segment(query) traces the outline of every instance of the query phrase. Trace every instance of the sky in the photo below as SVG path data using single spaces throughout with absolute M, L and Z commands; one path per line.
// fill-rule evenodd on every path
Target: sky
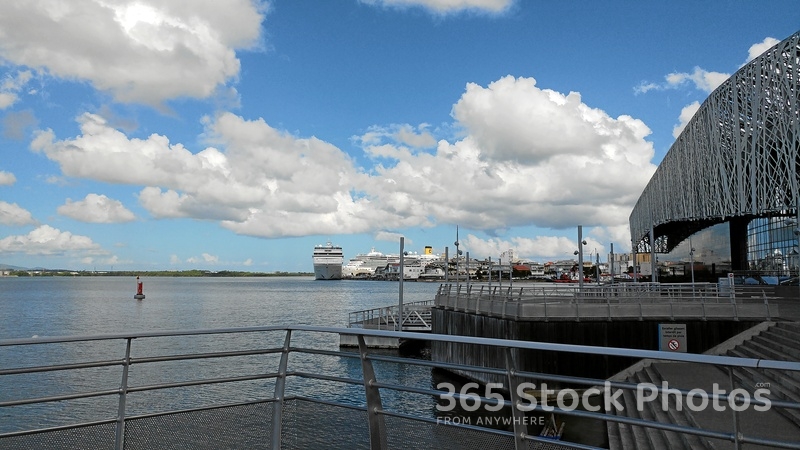
M 643 189 L 684 125 L 710 93 L 744 64 L 800 28 L 800 11 L 795 1 L 705 2 L 450 0 L 192 0 L 35 0 L 0 2 L 0 264 L 79 270 L 179 270 L 312 271 L 312 247 L 329 242 L 343 247 L 346 260 L 371 249 L 398 254 L 402 236 L 406 252 L 454 252 L 457 226 L 460 248 L 474 258 L 497 258 L 511 249 L 515 257 L 540 262 L 574 258 L 578 226 L 582 226 L 586 258 L 630 251 L 629 215 Z

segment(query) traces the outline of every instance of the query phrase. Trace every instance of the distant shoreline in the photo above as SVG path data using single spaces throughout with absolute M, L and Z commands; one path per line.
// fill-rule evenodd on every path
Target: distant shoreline
M 78 276 L 101 277 L 105 276 L 156 277 L 263 277 L 314 276 L 314 272 L 262 272 L 230 271 L 226 270 L 220 271 L 194 270 L 170 271 L 83 271 L 57 270 L 39 269 L 41 270 L 13 270 L 5 276 L 16 277 L 74 277 Z

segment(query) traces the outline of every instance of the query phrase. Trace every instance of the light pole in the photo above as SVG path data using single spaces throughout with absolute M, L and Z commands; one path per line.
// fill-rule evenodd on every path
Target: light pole
M 695 251 L 695 248 L 691 246 L 691 238 L 689 242 L 690 246 L 690 254 L 689 252 L 690 259 L 691 279 L 692 285 L 693 295 L 694 297 L 695 288 L 694 267 L 694 260 L 693 256 Z
M 460 286 L 460 258 L 461 252 L 459 248 L 460 244 L 458 238 L 458 225 L 457 227 L 456 240 L 454 244 L 456 248 L 456 273 L 457 295 L 458 297 Z
M 404 270 L 404 258 L 405 254 L 404 249 L 404 237 L 400 237 L 400 244 L 399 281 L 399 294 L 398 317 L 398 331 L 402 331 L 403 313 L 403 292 Z
M 582 237 L 582 225 L 578 225 L 578 249 L 576 252 L 578 256 L 579 285 L 579 292 L 583 293 L 584 282 L 583 263 L 583 245 L 587 245 L 587 243 Z
M 599 258 L 599 254 L 595 248 L 596 258 L 596 278 L 597 284 L 599 287 L 600 283 L 600 277 Z
M 795 257 L 797 269 L 797 275 L 798 289 L 800 289 L 800 206 L 797 209 L 797 218 L 789 218 L 784 221 L 786 225 L 795 227 L 792 231 L 797 241 L 797 247 L 788 254 L 795 253 L 794 257 Z

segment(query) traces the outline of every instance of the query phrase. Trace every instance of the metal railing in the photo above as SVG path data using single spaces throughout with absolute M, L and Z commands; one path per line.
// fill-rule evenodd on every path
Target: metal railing
M 363 328 L 383 330 L 397 330 L 398 305 L 393 305 L 384 307 L 374 308 L 352 312 L 348 313 L 348 327 L 353 328 Z M 402 324 L 403 330 L 410 331 L 431 331 L 430 314 L 430 307 L 434 304 L 434 300 L 425 300 L 421 301 L 404 303 Z
M 721 289 L 717 284 L 709 283 L 686 284 L 630 283 L 610 285 L 588 285 L 581 288 L 570 285 L 556 285 L 552 283 L 539 283 L 535 286 L 495 286 L 483 284 L 463 285 L 444 284 L 439 287 L 435 299 L 435 306 L 447 309 L 518 320 L 599 320 L 663 318 L 672 320 L 681 319 L 695 319 L 770 320 L 779 315 L 778 304 L 769 302 L 770 298 L 763 293 L 759 296 L 742 295 L 743 289 Z
M 0 370 L 0 415 L 0 448 L 42 447 L 41 442 L 70 442 L 82 448 L 170 448 L 190 445 L 195 448 L 241 447 L 286 448 L 336 447 L 381 449 L 429 447 L 484 448 L 488 438 L 522 450 L 530 444 L 583 449 L 600 447 L 562 440 L 556 441 L 534 434 L 525 414 L 552 414 L 673 432 L 739 444 L 754 443 L 785 448 L 800 448 L 800 442 L 772 438 L 768 429 L 763 436 L 738 429 L 736 408 L 728 430 L 710 429 L 622 415 L 607 407 L 587 410 L 535 403 L 525 390 L 525 383 L 559 383 L 588 388 L 597 387 L 636 393 L 642 388 L 632 383 L 520 371 L 515 355 L 516 350 L 542 350 L 575 354 L 599 354 L 715 366 L 729 372 L 736 367 L 757 371 L 771 370 L 794 375 L 800 374 L 800 363 L 758 359 L 688 354 L 667 354 L 663 352 L 430 334 L 304 326 L 278 326 L 227 329 L 137 333 L 76 337 L 0 340 L 0 351 L 14 353 L 23 363 L 13 367 L 6 357 Z M 505 367 L 481 367 L 383 354 L 367 348 L 363 338 L 372 336 L 489 346 L 505 354 Z M 501 375 L 507 381 L 501 396 L 487 388 L 483 395 L 461 390 L 457 392 L 441 383 L 432 388 L 431 378 L 421 377 L 412 385 L 405 375 L 393 380 L 384 375 L 388 366 L 480 372 Z M 467 412 L 477 405 L 504 419 L 510 429 L 496 429 L 455 420 L 443 420 L 447 415 L 433 411 L 443 404 L 460 403 Z M 108 417 L 85 421 L 64 406 L 72 401 L 84 401 L 109 397 L 114 404 Z M 37 407 L 37 414 L 61 413 L 67 422 L 43 428 L 23 419 L 12 430 L 18 408 Z M 359 343 L 358 353 L 331 349 L 328 340 L 306 339 L 310 336 L 332 337 L 341 334 L 356 335 Z M 769 404 L 752 398 L 750 404 L 798 412 L 800 403 L 786 398 L 771 398 Z M 728 393 L 710 393 L 703 398 L 733 405 L 743 398 L 731 387 Z M 185 378 L 151 380 L 164 374 L 164 364 L 187 364 L 188 372 L 177 371 Z M 416 398 L 427 406 L 409 412 L 394 405 L 403 395 Z M 679 395 L 688 398 L 695 394 L 696 386 L 665 389 L 652 386 L 661 395 Z M 165 396 L 149 403 L 133 402 L 135 396 L 175 390 L 181 393 L 175 397 Z M 345 397 L 326 397 L 312 381 L 349 391 Z M 34 354 L 55 359 L 54 363 L 29 365 L 24 362 Z M 229 340 L 234 350 L 208 350 L 205 346 L 214 346 Z M 217 386 L 235 386 L 217 391 L 217 397 L 209 397 L 204 389 Z M 96 378 L 100 384 L 92 390 L 74 390 Z M 332 370 L 346 359 L 352 372 Z M 37 385 L 31 380 L 47 375 L 51 383 Z M 87 359 L 97 348 L 103 347 L 102 355 Z M 88 346 L 95 350 L 88 353 L 73 347 Z M 357 401 L 350 397 L 356 390 L 362 394 Z M 150 365 L 158 369 L 151 372 L 139 370 Z M 256 358 L 239 364 L 239 358 Z M 248 399 L 238 399 L 244 390 Z M 178 407 L 169 408 L 176 399 Z

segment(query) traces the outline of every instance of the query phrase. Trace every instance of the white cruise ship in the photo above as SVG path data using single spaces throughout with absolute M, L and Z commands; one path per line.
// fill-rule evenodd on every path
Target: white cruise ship
M 382 269 L 390 265 L 394 265 L 399 263 L 400 258 L 399 254 L 385 254 L 378 251 L 373 247 L 369 253 L 359 254 L 350 260 L 343 267 L 343 277 L 350 278 L 370 277 L 374 275 L 378 269 Z M 418 262 L 421 266 L 421 270 L 424 270 L 425 266 L 432 262 L 441 261 L 441 256 L 432 254 L 432 247 L 426 245 L 424 254 L 419 254 L 415 252 L 407 253 L 405 257 L 406 265 L 405 271 L 408 272 L 410 266 Z M 406 279 L 410 275 L 406 272 Z
M 329 240 L 326 245 L 316 245 L 313 252 L 313 262 L 315 277 L 316 280 L 340 280 L 342 277 L 343 252 L 341 247 L 332 245 Z

